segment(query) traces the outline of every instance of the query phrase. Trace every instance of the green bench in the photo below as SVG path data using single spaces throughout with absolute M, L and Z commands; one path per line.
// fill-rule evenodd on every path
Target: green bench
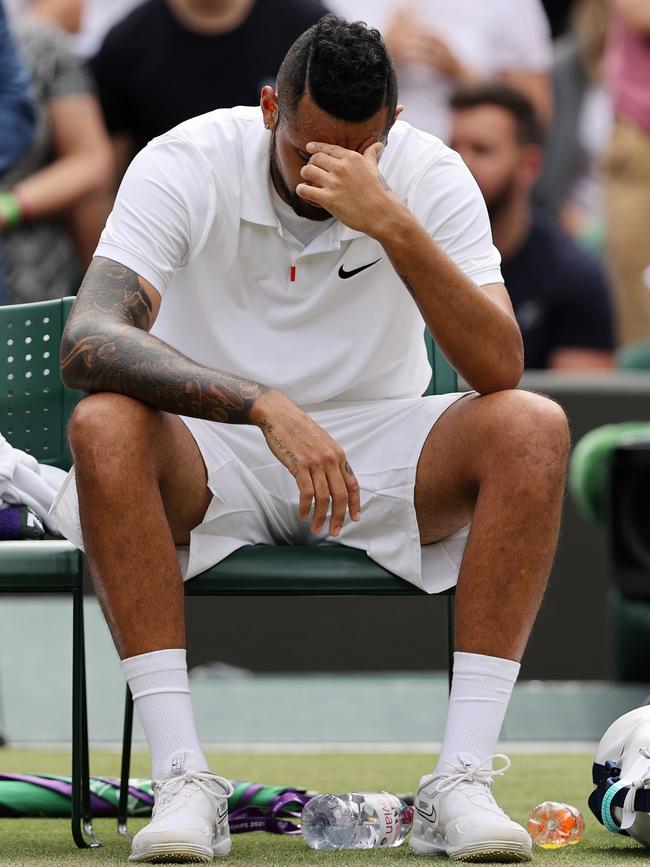
M 74 299 L 69 298 L 0 309 L 3 369 L 11 373 L 4 377 L 0 397 L 0 430 L 12 444 L 36 456 L 39 460 L 67 468 L 70 461 L 65 430 L 72 409 L 81 395 L 64 387 L 60 381 L 58 359 L 61 334 Z M 239 549 L 215 567 L 185 583 L 186 596 L 290 596 L 428 595 L 382 568 L 361 551 L 340 546 L 255 546 Z M 70 554 L 68 581 L 70 592 L 77 593 L 73 671 L 75 678 L 73 725 L 73 779 L 77 794 L 77 811 L 73 816 L 73 833 L 78 846 L 86 845 L 79 829 L 79 816 L 88 833 L 92 833 L 87 784 L 88 769 L 85 700 L 85 677 L 83 673 L 83 624 L 80 600 L 81 568 L 68 543 L 60 542 Z M 11 562 L 12 579 L 8 582 L 6 592 L 42 592 L 35 578 L 38 562 L 49 558 L 44 542 L 12 543 L 22 546 Z M 426 394 L 439 394 L 457 390 L 456 376 L 427 333 L 425 337 L 433 374 Z M 126 811 L 128 788 L 124 783 L 129 774 L 133 709 L 130 693 L 127 688 L 121 773 L 122 783 L 118 824 L 119 833 L 127 834 Z M 447 598 L 450 676 L 453 647 L 453 590 L 443 595 Z M 0 591 L 5 592 L 5 585 L 0 582 Z

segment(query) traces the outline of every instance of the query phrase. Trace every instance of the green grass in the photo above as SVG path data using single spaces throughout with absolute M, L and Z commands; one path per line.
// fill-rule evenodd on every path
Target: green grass
M 503 779 L 496 779 L 495 790 L 500 804 L 517 821 L 525 823 L 529 810 L 543 800 L 563 801 L 577 806 L 585 816 L 587 828 L 582 844 L 555 851 L 535 850 L 535 864 L 622 866 L 632 864 L 650 864 L 650 852 L 629 839 L 605 831 L 588 812 L 586 800 L 591 789 L 590 780 L 591 755 L 524 756 L 514 755 L 512 768 Z M 295 785 L 322 791 L 373 790 L 412 791 L 420 775 L 428 770 L 431 763 L 422 755 L 288 755 L 212 754 L 211 767 L 224 776 L 272 784 Z M 126 865 L 129 852 L 129 842 L 116 837 L 114 820 L 100 820 L 94 824 L 103 845 L 99 850 L 77 850 L 71 840 L 68 820 L 0 819 L 0 864 L 22 867 L 89 865 Z M 360 852 L 318 853 L 309 850 L 299 837 L 290 838 L 261 833 L 235 835 L 231 855 L 226 863 L 232 867 L 256 867 L 260 865 L 369 865 L 395 863 L 446 863 L 442 860 L 413 856 L 405 845 L 397 849 Z M 0 750 L 0 770 L 7 772 L 69 773 L 69 758 L 65 752 Z M 93 774 L 116 776 L 119 769 L 119 757 L 116 753 L 94 752 L 91 759 Z M 143 753 L 134 754 L 132 776 L 149 776 L 148 761 Z M 131 830 L 136 831 L 144 822 L 131 820 Z

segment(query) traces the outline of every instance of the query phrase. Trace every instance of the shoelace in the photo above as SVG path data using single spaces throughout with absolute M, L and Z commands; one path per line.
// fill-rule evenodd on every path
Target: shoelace
M 228 780 L 211 773 L 196 771 L 187 771 L 182 774 L 160 781 L 155 781 L 153 788 L 157 797 L 153 812 L 163 808 L 169 797 L 180 793 L 186 784 L 194 784 L 211 799 L 221 797 L 207 784 L 206 780 L 218 783 L 224 790 L 223 797 L 228 798 L 233 794 L 234 788 Z
M 466 764 L 464 770 L 444 776 L 437 783 L 436 788 L 436 792 L 450 791 L 463 782 L 477 782 L 482 784 L 488 788 L 490 788 L 494 777 L 504 775 L 511 765 L 510 759 L 505 754 L 495 754 L 478 765 Z M 496 769 L 492 768 L 492 762 L 496 759 L 502 759 L 504 763 L 503 767 Z

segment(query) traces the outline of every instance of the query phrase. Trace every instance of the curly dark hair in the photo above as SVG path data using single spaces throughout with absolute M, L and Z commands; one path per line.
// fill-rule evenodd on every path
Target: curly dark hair
M 298 38 L 289 49 L 279 69 L 277 80 L 280 115 L 295 113 L 301 98 L 307 92 L 318 107 L 335 117 L 346 121 L 357 122 L 367 120 L 384 106 L 388 108 L 389 118 L 393 116 L 397 102 L 397 78 L 393 64 L 379 31 L 371 28 L 362 22 L 350 22 L 331 14 L 325 16 Z

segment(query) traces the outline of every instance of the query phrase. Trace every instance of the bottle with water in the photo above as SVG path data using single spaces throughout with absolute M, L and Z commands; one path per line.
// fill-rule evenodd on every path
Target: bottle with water
M 413 817 L 413 807 L 408 806 L 396 796 L 386 792 L 369 793 L 323 794 L 311 799 L 302 810 L 301 825 L 302 835 L 309 846 L 314 849 L 332 850 L 349 849 L 364 849 L 400 846 L 410 830 Z

